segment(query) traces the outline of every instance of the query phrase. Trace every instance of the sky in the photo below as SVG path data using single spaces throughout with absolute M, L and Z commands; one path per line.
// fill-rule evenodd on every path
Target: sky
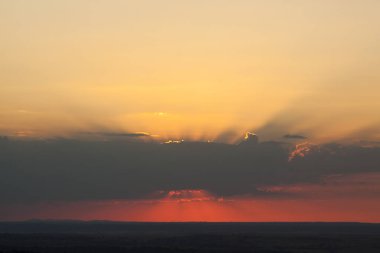
M 306 0 L 236 1 L 218 0 L 195 1 L 155 0 L 123 1 L 119 0 L 13 1 L 0 0 L 0 102 L 0 191 L 0 220 L 19 220 L 37 218 L 134 220 L 157 221 L 255 221 L 340 220 L 379 222 L 380 134 L 380 45 L 380 2 L 376 0 Z

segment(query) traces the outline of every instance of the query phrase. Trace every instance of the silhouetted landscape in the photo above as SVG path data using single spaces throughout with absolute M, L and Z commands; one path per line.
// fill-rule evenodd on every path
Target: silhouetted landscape
M 380 224 L 356 223 L 151 223 L 94 221 L 90 222 L 72 221 L 29 221 L 25 222 L 0 222 L 0 253 L 25 253 L 33 252 L 37 253 L 64 252 L 380 252 Z

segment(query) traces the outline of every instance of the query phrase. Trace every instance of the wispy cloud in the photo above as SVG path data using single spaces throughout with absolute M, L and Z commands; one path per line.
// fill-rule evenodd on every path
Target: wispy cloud
M 288 139 L 307 139 L 307 137 L 301 135 L 289 134 L 285 134 L 283 137 L 283 138 Z
M 100 133 L 95 133 L 97 134 L 107 136 L 125 137 L 143 137 L 152 136 L 151 134 L 144 132 L 135 132 L 131 133 L 121 132 L 98 132 Z

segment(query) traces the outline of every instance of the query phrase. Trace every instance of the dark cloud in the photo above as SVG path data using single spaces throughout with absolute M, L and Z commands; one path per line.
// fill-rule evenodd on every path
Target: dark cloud
M 9 140 L 7 136 L 0 136 L 0 142 L 4 142 Z
M 84 134 L 95 135 L 111 137 L 147 137 L 151 136 L 151 134 L 144 132 L 89 132 Z
M 307 139 L 307 137 L 301 135 L 287 134 L 283 136 L 283 138 L 288 139 Z
M 16 202 L 61 201 L 123 199 L 132 199 L 149 197 L 153 192 L 180 189 L 204 189 L 218 196 L 248 195 L 260 197 L 270 196 L 281 197 L 279 193 L 270 193 L 259 190 L 266 185 L 281 185 L 312 182 L 319 182 L 328 175 L 341 174 L 351 174 L 369 172 L 380 172 L 380 147 L 343 146 L 338 144 L 312 145 L 308 147 L 305 143 L 289 162 L 289 154 L 294 148 L 289 144 L 277 142 L 255 142 L 255 145 L 233 145 L 220 143 L 186 142 L 179 144 L 169 144 L 111 141 L 104 142 L 100 141 L 61 140 L 47 141 L 10 141 L 0 142 L 0 204 Z
M 152 136 L 148 133 L 142 132 L 131 133 L 115 132 L 105 132 L 103 133 L 99 133 L 102 135 L 109 136 L 126 137 L 141 137 Z

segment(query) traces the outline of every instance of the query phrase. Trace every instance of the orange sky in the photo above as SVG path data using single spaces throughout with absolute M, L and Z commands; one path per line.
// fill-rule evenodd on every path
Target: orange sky
M 347 139 L 380 139 L 378 130 L 380 104 L 378 99 L 380 75 L 378 70 L 380 55 L 378 44 L 380 33 L 379 1 L 373 0 L 355 1 L 351 0 L 319 1 L 303 0 L 289 1 L 176 1 L 172 0 L 154 1 L 89 1 L 50 1 L 46 0 L 26 1 L 15 0 L 0 2 L 0 32 L 7 35 L 0 41 L 0 68 L 0 134 L 19 138 L 76 137 L 84 132 L 115 131 L 151 133 L 165 140 L 170 138 L 200 140 L 212 140 L 225 131 L 233 128 L 240 134 L 249 130 L 257 130 L 270 123 L 286 125 L 285 131 L 304 134 L 321 141 Z M 273 132 L 264 138 L 272 139 L 277 137 Z

